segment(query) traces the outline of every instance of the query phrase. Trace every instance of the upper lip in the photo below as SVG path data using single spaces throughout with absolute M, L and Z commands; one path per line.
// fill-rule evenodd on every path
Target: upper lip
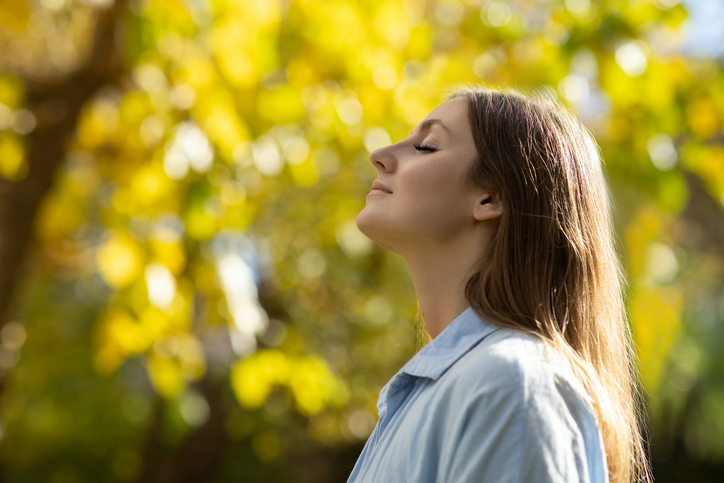
M 372 189 L 374 190 L 376 189 L 384 191 L 390 193 L 392 193 L 391 190 L 381 183 L 379 181 L 375 180 L 372 185 Z

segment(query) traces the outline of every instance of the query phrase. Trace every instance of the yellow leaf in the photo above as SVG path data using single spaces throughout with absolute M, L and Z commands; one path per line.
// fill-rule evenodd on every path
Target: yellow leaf
M 687 112 L 688 122 L 693 133 L 700 138 L 706 139 L 710 137 L 714 134 L 721 124 L 716 103 L 710 99 L 704 98 L 700 98 L 690 102 L 687 106 Z
M 25 158 L 23 146 L 19 138 L 16 136 L 4 133 L 0 133 L 0 176 L 14 181 L 18 181 L 24 178 L 27 174 L 28 168 Z
M 81 113 L 76 130 L 76 135 L 80 144 L 90 148 L 97 147 L 107 141 L 110 135 L 117 130 L 119 122 L 119 110 L 115 103 L 107 99 L 102 98 L 96 100 L 89 105 L 85 106 Z
M 150 341 L 143 329 L 134 318 L 124 312 L 114 311 L 107 314 L 104 322 L 107 326 L 107 335 L 124 351 L 129 355 L 136 354 L 146 351 L 150 345 Z
M 147 337 L 151 340 L 158 340 L 171 331 L 173 325 L 170 316 L 166 314 L 156 307 L 149 305 L 140 311 L 139 318 L 139 323 Z
M 158 357 L 152 354 L 148 359 L 147 366 L 148 373 L 152 383 L 160 395 L 168 399 L 172 399 L 176 397 L 184 391 L 187 386 L 181 376 L 182 370 L 178 362 L 175 359 Z
M 288 166 L 289 168 L 295 183 L 302 186 L 312 186 L 318 181 L 319 177 L 315 165 L 310 158 L 300 164 Z
M 222 158 L 229 162 L 233 160 L 233 153 L 234 149 L 240 142 L 248 140 L 250 136 L 246 127 L 233 107 L 233 98 L 229 95 L 219 95 L 216 99 L 207 109 L 204 115 L 200 116 L 203 123 L 204 129 L 212 141 L 219 147 Z
M 286 383 L 289 377 L 291 368 L 290 362 L 286 355 L 278 350 L 272 349 L 258 352 L 238 362 L 231 372 L 231 385 L 237 399 L 242 406 L 251 409 L 257 408 L 264 404 L 274 385 Z
M 276 124 L 290 124 L 298 121 L 302 119 L 305 113 L 300 92 L 292 86 L 284 85 L 271 90 L 262 90 L 259 94 L 257 100 L 257 110 L 260 116 Z
M 0 103 L 4 104 L 12 109 L 17 109 L 23 107 L 24 99 L 25 95 L 23 83 L 17 78 L 7 75 L 0 75 Z M 13 2 L 14 4 L 19 6 L 23 2 Z M 0 24 L 6 25 L 0 19 Z M 0 11 L 2 11 L 3 7 L 0 7 Z
M 345 403 L 348 397 L 346 386 L 334 376 L 326 362 L 318 356 L 307 356 L 300 359 L 295 363 L 290 381 L 290 385 L 301 413 L 309 415 L 317 413 L 323 409 L 326 404 L 332 404 L 337 405 Z
M 426 25 L 421 25 L 414 28 L 410 31 L 409 41 L 407 45 L 407 53 L 410 59 L 425 59 L 429 57 L 431 48 L 431 37 L 430 27 Z
M 316 83 L 319 79 L 318 73 L 316 72 L 312 63 L 307 61 L 305 58 L 292 58 L 287 65 L 287 75 L 290 84 L 300 89 L 309 85 Z
M 240 11 L 241 16 L 247 23 L 251 23 L 261 28 L 271 26 L 277 23 L 281 20 L 282 12 L 282 2 L 279 0 L 249 0 L 242 2 L 232 2 Z
M 202 204 L 197 204 L 191 206 L 187 212 L 185 218 L 187 232 L 189 236 L 197 240 L 206 240 L 212 237 L 218 230 L 218 222 L 206 213 Z
M 141 200 L 147 204 L 152 204 L 158 200 L 171 195 L 174 189 L 174 182 L 166 176 L 161 165 L 157 163 L 149 163 L 140 168 L 135 174 L 131 181 L 131 188 L 134 193 L 134 197 Z
M 111 287 L 118 289 L 127 286 L 138 277 L 140 271 L 143 254 L 142 250 L 138 247 L 133 239 L 126 235 L 115 232 L 111 232 L 108 237 L 107 241 L 98 249 L 96 256 L 96 262 L 100 273 L 105 282 Z
M 128 356 L 138 354 L 147 350 L 151 342 L 143 329 L 133 317 L 123 310 L 111 309 L 98 323 L 96 331 L 96 343 L 99 347 L 94 356 L 94 367 L 99 373 L 106 374 L 114 372 Z
M 187 262 L 187 255 L 183 243 L 177 242 L 166 243 L 153 239 L 149 242 L 151 250 L 150 260 L 160 263 L 167 267 L 171 273 L 177 276 L 183 272 Z
M 115 371 L 126 358 L 117 347 L 109 344 L 106 344 L 94 354 L 93 363 L 94 369 L 101 374 L 109 374 Z
M 135 126 L 140 125 L 145 118 L 154 112 L 153 106 L 147 93 L 140 91 L 132 91 L 125 94 L 119 105 L 119 117 L 121 125 L 130 126 Z
M 189 85 L 195 89 L 199 93 L 205 92 L 213 86 L 217 78 L 217 72 L 215 67 L 211 60 L 200 55 L 194 55 L 183 59 L 179 66 L 179 81 Z
M 634 278 L 641 277 L 645 275 L 647 260 L 647 251 L 650 243 L 659 237 L 663 227 L 661 214 L 657 213 L 650 209 L 641 209 L 637 214 L 635 221 L 628 227 L 625 233 L 627 268 L 630 275 Z
M 678 288 L 670 287 L 661 287 L 655 288 L 640 284 L 635 289 L 631 302 L 631 314 L 634 338 L 637 348 L 641 375 L 644 383 L 651 393 L 655 393 L 660 385 L 665 363 L 669 352 L 681 326 L 680 316 L 683 305 L 683 296 Z

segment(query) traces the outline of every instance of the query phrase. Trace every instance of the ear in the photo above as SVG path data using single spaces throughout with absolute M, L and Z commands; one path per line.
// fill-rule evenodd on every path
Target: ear
M 475 219 L 479 221 L 492 219 L 500 217 L 502 214 L 503 208 L 500 196 L 496 193 L 483 192 L 475 200 L 475 205 L 473 209 L 473 215 Z

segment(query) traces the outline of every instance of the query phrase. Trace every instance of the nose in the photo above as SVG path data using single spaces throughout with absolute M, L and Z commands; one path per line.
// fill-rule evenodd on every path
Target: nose
M 386 147 L 380 148 L 373 151 L 370 155 L 370 162 L 378 169 L 382 168 L 385 172 L 391 172 L 394 168 L 394 162 L 395 162 L 390 149 L 391 145 Z

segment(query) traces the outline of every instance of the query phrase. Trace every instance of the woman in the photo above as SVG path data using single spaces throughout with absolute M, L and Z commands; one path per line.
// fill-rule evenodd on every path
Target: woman
M 596 145 L 586 128 L 553 98 L 480 88 L 463 88 L 433 110 L 407 139 L 372 152 L 370 159 L 379 172 L 356 223 L 360 230 L 379 245 L 403 256 L 409 265 L 424 324 L 431 341 L 396 374 L 380 392 L 378 422 L 348 480 L 352 482 L 609 482 L 651 481 L 637 419 L 639 395 L 635 387 L 631 345 L 622 301 L 621 274 L 612 236 L 608 196 Z

